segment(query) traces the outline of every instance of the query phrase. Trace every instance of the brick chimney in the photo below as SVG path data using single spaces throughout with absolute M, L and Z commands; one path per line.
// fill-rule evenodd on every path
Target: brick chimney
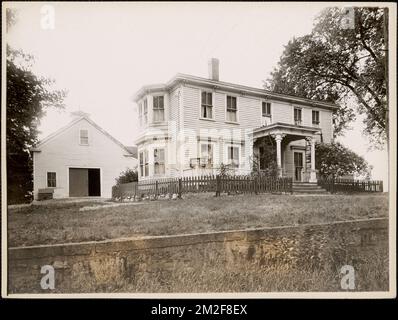
M 219 81 L 219 60 L 216 58 L 211 58 L 208 63 L 208 76 L 210 80 Z

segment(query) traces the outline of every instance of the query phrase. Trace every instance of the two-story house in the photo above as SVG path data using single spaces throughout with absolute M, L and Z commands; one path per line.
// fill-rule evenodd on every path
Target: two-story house
M 228 165 L 237 174 L 249 174 L 256 158 L 260 158 L 270 139 L 276 146 L 276 159 L 280 175 L 293 177 L 294 181 L 316 182 L 315 153 L 315 141 L 330 142 L 333 138 L 332 114 L 339 106 L 330 103 L 320 102 L 289 95 L 280 94 L 256 88 L 219 81 L 219 61 L 213 58 L 209 62 L 209 79 L 177 73 L 168 83 L 143 86 L 134 96 L 138 109 L 140 133 L 137 139 L 139 175 L 139 180 L 168 177 L 185 176 L 218 173 L 222 164 Z M 260 168 L 267 165 L 259 161 Z

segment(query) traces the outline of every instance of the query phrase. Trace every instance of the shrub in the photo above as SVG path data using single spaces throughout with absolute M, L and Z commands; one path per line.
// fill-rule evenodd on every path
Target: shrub
M 135 182 L 138 181 L 138 173 L 136 169 L 132 169 L 128 168 L 125 171 L 121 172 L 121 174 L 114 180 L 116 180 L 116 184 L 118 185 L 131 182 Z

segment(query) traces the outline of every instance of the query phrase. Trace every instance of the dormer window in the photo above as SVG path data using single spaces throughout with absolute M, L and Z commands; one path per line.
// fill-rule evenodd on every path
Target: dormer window
M 88 135 L 88 130 L 84 129 L 81 129 L 80 132 L 80 145 L 87 145 L 89 144 Z
M 163 122 L 164 120 L 164 96 L 154 96 L 153 99 L 153 122 Z

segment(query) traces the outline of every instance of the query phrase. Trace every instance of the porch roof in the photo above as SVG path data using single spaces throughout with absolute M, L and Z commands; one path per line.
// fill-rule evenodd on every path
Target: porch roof
M 321 132 L 321 128 L 317 128 L 313 127 L 297 125 L 277 122 L 270 125 L 261 127 L 253 130 L 253 138 L 260 138 L 267 135 L 274 134 L 283 134 L 295 136 L 305 137 L 312 136 Z

